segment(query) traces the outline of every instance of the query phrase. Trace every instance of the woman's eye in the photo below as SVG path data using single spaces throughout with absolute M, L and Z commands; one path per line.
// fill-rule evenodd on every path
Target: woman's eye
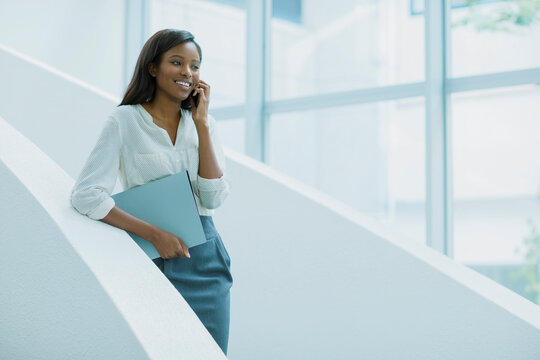
M 180 62 L 176 61 L 173 61 L 172 64 L 179 65 L 180 65 Z
M 194 66 L 196 65 L 192 66 L 193 69 L 198 70 L 199 68 L 199 66 Z

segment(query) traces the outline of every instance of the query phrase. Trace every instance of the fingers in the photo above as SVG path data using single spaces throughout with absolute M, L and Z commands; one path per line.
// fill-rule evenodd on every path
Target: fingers
M 183 241 L 180 240 L 179 243 L 179 248 L 177 252 L 178 256 L 182 257 L 183 258 L 190 258 L 190 256 L 188 248 L 183 242 Z
M 184 244 L 182 244 L 182 248 L 184 255 L 184 257 L 189 258 L 190 258 L 189 250 L 187 246 Z
M 204 93 L 204 96 L 208 98 L 210 94 L 210 85 L 202 80 L 199 80 L 199 81 L 196 87 L 197 88 L 197 92 L 202 93 L 200 94 Z
M 165 259 L 172 259 L 178 257 L 185 258 L 189 258 L 191 257 L 188 250 L 180 249 L 180 250 L 174 253 L 175 254 L 169 257 L 162 257 Z
M 204 88 L 209 90 L 210 89 L 210 85 L 204 81 L 203 80 L 199 80 L 198 85 L 204 87 Z
M 162 256 L 163 259 L 172 259 L 177 257 L 186 258 L 190 258 L 189 250 L 188 250 L 187 246 L 183 245 L 185 246 L 180 245 L 178 249 L 173 253 L 168 256 Z
M 206 101 L 207 97 L 206 96 L 203 88 L 201 87 L 194 89 L 192 97 L 189 98 L 192 99 L 196 96 L 198 95 L 200 96 L 199 101 L 199 103 L 202 99 L 202 101 Z

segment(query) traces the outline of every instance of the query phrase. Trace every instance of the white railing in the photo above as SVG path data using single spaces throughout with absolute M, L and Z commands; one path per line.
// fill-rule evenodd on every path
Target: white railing
M 226 359 L 224 354 L 188 304 L 154 264 L 133 242 L 126 232 L 80 215 L 70 204 L 70 193 L 74 183 L 73 179 L 45 154 L 0 117 L 0 199 L 0 246 L 3 250 L 0 265 L 0 357 L 7 359 L 175 359 Z

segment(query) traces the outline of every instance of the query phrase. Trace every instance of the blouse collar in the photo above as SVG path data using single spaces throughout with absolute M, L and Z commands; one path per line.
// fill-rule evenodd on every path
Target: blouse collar
M 136 104 L 137 107 L 139 112 L 142 116 L 145 121 L 149 124 L 157 125 L 153 122 L 153 120 L 152 115 L 141 105 L 143 104 Z M 185 119 L 186 115 L 186 110 L 185 110 L 181 108 L 180 110 L 181 112 L 180 124 L 181 123 L 183 122 L 182 119 Z

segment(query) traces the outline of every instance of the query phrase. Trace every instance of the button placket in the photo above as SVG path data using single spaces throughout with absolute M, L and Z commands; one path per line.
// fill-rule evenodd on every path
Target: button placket
M 179 170 L 179 164 L 180 162 L 179 155 L 178 151 L 174 151 L 173 160 L 174 162 L 175 172 L 178 172 Z

